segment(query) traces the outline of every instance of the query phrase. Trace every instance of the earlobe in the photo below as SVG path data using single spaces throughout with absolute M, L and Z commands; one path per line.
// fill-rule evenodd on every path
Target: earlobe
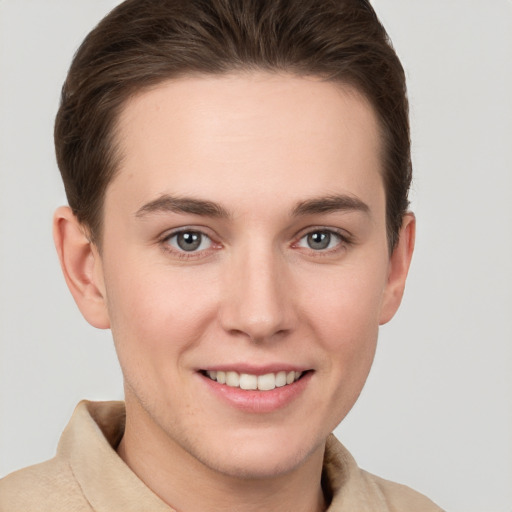
M 398 309 L 402 299 L 405 287 L 406 280 L 414 249 L 416 225 L 415 217 L 413 213 L 408 213 L 404 216 L 398 243 L 390 257 L 388 277 L 382 303 L 380 321 L 380 326 L 390 321 Z
M 95 327 L 105 329 L 110 327 L 102 268 L 100 256 L 96 247 L 89 239 L 83 227 L 78 221 L 69 207 L 60 207 L 55 212 L 53 222 L 53 237 L 63 273 L 69 289 L 82 314 L 89 323 Z

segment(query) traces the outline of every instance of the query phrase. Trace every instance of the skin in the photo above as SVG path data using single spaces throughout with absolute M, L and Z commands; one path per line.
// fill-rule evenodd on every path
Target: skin
M 368 102 L 352 89 L 314 79 L 257 72 L 216 77 L 198 76 L 169 81 L 130 99 L 119 120 L 118 137 L 123 155 L 119 171 L 106 192 L 102 249 L 100 253 L 66 206 L 56 211 L 54 229 L 56 245 L 68 285 L 85 318 L 97 328 L 111 328 L 125 381 L 127 426 L 118 454 L 155 493 L 176 509 L 188 512 L 234 510 L 312 511 L 325 509 L 320 479 L 326 438 L 353 406 L 365 382 L 374 356 L 379 326 L 392 318 L 400 303 L 413 248 L 415 223 L 412 214 L 405 215 L 398 245 L 390 256 L 387 243 L 378 122 Z M 239 409 L 212 392 L 202 369 L 245 366 L 257 368 L 288 365 L 308 371 L 300 392 L 281 407 L 262 413 Z M 204 234 L 198 251 L 182 251 L 175 231 L 181 228 Z M 331 237 L 326 249 L 311 245 L 311 235 Z

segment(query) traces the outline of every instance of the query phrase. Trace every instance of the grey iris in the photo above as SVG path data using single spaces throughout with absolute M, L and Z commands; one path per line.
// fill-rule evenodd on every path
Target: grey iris
M 331 241 L 331 234 L 328 232 L 319 231 L 311 233 L 307 236 L 307 242 L 309 247 L 313 249 L 318 250 L 326 249 L 329 245 Z
M 177 243 L 180 248 L 185 251 L 193 251 L 197 249 L 201 245 L 202 237 L 201 233 L 191 231 L 188 231 L 177 234 Z

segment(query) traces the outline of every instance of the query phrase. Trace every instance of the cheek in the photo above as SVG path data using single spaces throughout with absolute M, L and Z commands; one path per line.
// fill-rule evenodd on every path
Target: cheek
M 352 349 L 362 348 L 368 338 L 369 343 L 375 338 L 378 329 L 382 297 L 384 289 L 384 273 L 378 270 L 370 272 L 354 268 L 336 269 L 320 281 L 316 279 L 310 283 L 302 284 L 309 292 L 304 297 L 305 311 L 316 331 L 323 335 L 317 337 L 327 345 L 323 347 L 329 351 L 336 351 L 341 348 Z
M 358 395 L 366 379 L 374 357 L 378 333 L 378 300 L 366 296 L 367 302 L 359 301 L 352 302 L 356 297 L 340 293 L 336 299 L 324 304 L 323 310 L 317 312 L 322 322 L 316 324 L 319 343 L 328 361 L 325 364 L 334 386 L 341 386 L 345 397 Z
M 319 400 L 324 400 L 326 408 L 332 412 L 332 424 L 333 428 L 348 412 L 359 395 L 368 376 L 374 357 L 378 334 L 380 310 L 385 272 L 383 267 L 374 272 L 366 272 L 353 267 L 348 271 L 339 269 L 326 279 L 322 280 L 324 287 L 308 288 L 313 291 L 307 299 L 308 320 L 323 356 L 324 363 L 322 367 L 332 393 L 327 393 Z M 317 279 L 316 284 L 321 284 Z
M 195 345 L 215 314 L 215 298 L 206 290 L 202 290 L 196 286 L 197 280 L 186 273 L 178 273 L 167 270 L 156 272 L 154 268 L 146 272 L 139 267 L 132 273 L 126 272 L 124 277 L 118 273 L 107 283 L 108 306 L 114 340 L 122 367 L 128 369 L 134 365 L 155 375 L 154 370 L 160 368 L 170 370 L 172 366 L 178 367 L 183 356 Z

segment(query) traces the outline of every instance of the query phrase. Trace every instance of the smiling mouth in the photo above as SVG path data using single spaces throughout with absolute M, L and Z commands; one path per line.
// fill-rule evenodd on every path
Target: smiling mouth
M 249 390 L 270 391 L 276 388 L 284 387 L 292 384 L 301 378 L 308 372 L 292 371 L 282 371 L 275 373 L 269 373 L 262 375 L 257 375 L 245 373 L 240 373 L 233 371 L 201 371 L 203 375 L 216 382 L 223 385 L 244 390 Z

